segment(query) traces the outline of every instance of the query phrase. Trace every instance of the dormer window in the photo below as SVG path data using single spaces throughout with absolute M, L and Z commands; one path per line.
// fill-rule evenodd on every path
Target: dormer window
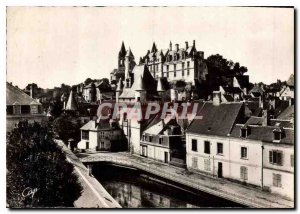
M 282 130 L 280 129 L 274 129 L 273 132 L 273 141 L 280 141 L 282 137 Z
M 240 133 L 240 137 L 243 138 L 247 138 L 247 137 L 249 134 L 249 128 L 245 126 L 241 128 Z

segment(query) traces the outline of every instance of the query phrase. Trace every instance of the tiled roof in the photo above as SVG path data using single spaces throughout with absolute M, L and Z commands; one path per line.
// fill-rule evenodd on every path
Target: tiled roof
M 16 104 L 21 105 L 41 105 L 41 103 L 40 103 L 25 93 L 20 89 L 7 82 L 6 83 L 6 105 L 12 105 Z
M 269 126 L 248 126 L 249 130 L 248 135 L 246 139 L 248 139 L 260 141 L 264 142 L 273 143 L 273 130 L 279 127 Z M 283 129 L 283 133 L 282 138 L 280 142 L 280 144 L 294 144 L 294 130 L 292 129 Z M 231 137 L 240 138 L 240 129 L 245 125 L 240 124 L 236 124 L 233 129 L 231 133 Z
M 257 125 L 261 126 L 263 122 L 263 119 L 265 118 L 261 117 L 251 116 L 247 121 L 245 124 L 248 125 Z
M 254 85 L 254 87 L 248 92 L 251 93 L 258 93 L 263 94 L 264 92 L 264 91 L 260 86 L 256 85 Z
M 197 116 L 202 116 L 202 119 L 194 119 L 188 128 L 186 132 L 198 134 L 212 135 L 223 136 L 227 136 L 230 132 L 233 126 L 237 121 L 243 105 L 243 103 L 223 103 L 218 106 L 214 106 L 211 102 L 206 102 L 203 107 L 197 112 Z
M 278 116 L 277 119 L 289 120 L 294 119 L 294 105 L 290 105 L 292 106 L 289 106 L 282 111 Z
M 294 127 L 293 123 L 289 120 L 272 119 L 271 119 L 270 122 L 270 126 L 274 126 L 288 128 L 292 128 Z
M 223 87 L 226 92 L 231 93 L 243 93 L 243 91 L 238 87 L 233 87 L 227 86 L 229 87 Z

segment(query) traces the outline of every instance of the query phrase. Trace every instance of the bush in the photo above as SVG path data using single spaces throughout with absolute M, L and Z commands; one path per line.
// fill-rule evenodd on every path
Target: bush
M 37 207 L 72 207 L 74 202 L 81 194 L 82 188 L 76 175 L 73 171 L 73 165 L 66 161 L 66 156 L 53 140 L 53 135 L 47 126 L 42 126 L 37 123 L 30 124 L 26 121 L 18 123 L 20 124 L 8 134 L 7 139 L 7 202 L 9 207 L 14 208 Z

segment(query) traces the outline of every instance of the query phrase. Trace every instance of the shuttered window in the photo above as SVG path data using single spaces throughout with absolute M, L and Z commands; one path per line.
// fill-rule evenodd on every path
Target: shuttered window
M 244 159 L 248 158 L 248 156 L 247 147 L 241 147 L 241 158 Z
M 211 170 L 210 163 L 210 159 L 204 159 L 204 170 L 209 171 Z
M 277 165 L 282 165 L 282 164 L 283 160 L 282 162 L 283 157 L 281 156 L 283 156 L 282 151 L 274 150 L 270 151 L 269 152 L 269 163 Z
M 198 161 L 197 157 L 192 157 L 192 168 L 198 168 Z
M 243 180 L 248 180 L 248 168 L 244 166 L 241 166 L 240 169 L 240 178 Z
M 282 186 L 281 181 L 281 174 L 277 174 L 273 173 L 273 186 L 277 187 L 281 187 Z

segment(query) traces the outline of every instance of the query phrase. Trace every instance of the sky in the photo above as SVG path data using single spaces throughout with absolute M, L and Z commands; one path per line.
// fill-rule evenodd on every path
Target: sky
M 123 40 L 126 48 L 131 48 L 137 63 L 155 41 L 158 49 L 168 48 L 170 41 L 182 48 L 187 40 L 190 46 L 195 39 L 197 51 L 204 51 L 205 58 L 213 54 L 220 54 L 224 57 L 247 67 L 251 82 L 258 82 L 271 83 L 277 80 L 287 80 L 294 71 L 294 8 L 224 7 L 7 7 L 7 80 L 22 88 L 31 83 L 36 83 L 43 88 L 52 88 L 63 83 L 70 85 L 81 83 L 88 77 L 95 79 L 108 78 L 111 71 L 118 66 L 118 54 Z

